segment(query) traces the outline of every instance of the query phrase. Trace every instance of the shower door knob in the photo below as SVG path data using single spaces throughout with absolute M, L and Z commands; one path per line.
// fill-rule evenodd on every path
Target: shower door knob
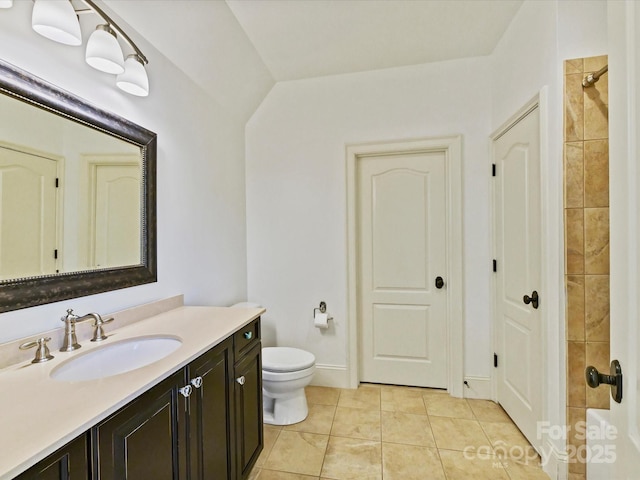
M 531 297 L 527 296 L 529 295 L 524 295 L 523 300 L 524 303 L 528 305 L 528 303 L 532 305 L 534 309 L 537 309 L 539 305 L 539 297 L 537 291 L 534 290 L 531 295 Z
M 618 403 L 620 403 L 622 399 L 622 386 L 623 378 L 621 366 L 618 360 L 613 360 L 610 365 L 610 375 L 602 374 L 593 366 L 588 366 L 585 371 L 586 381 L 589 387 L 596 388 L 602 384 L 611 385 L 611 397 Z

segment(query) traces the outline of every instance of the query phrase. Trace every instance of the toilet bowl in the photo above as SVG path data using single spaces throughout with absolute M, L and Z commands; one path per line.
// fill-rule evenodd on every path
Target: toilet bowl
M 263 411 L 264 423 L 275 425 L 289 425 L 303 421 L 308 416 L 308 408 L 304 388 L 310 383 L 315 370 L 315 356 L 309 352 L 300 349 L 287 347 L 264 347 L 262 351 L 263 399 Z
M 263 421 L 267 424 L 276 425 L 289 425 L 303 421 L 308 416 L 308 408 L 304 388 L 311 382 L 315 369 L 315 356 L 309 352 L 297 348 L 285 347 L 263 347 L 262 352 Z M 246 302 L 233 305 L 233 307 L 260 308 L 258 304 Z

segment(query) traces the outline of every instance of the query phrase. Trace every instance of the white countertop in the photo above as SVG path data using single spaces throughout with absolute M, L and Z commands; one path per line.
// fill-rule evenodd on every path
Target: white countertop
M 81 342 L 82 348 L 73 352 L 51 351 L 55 358 L 45 363 L 33 364 L 27 361 L 0 370 L 0 480 L 11 479 L 87 430 L 91 427 L 238 330 L 262 314 L 266 310 L 259 308 L 238 308 L 182 306 L 118 329 L 116 322 L 106 325 L 105 329 L 109 338 L 101 342 Z M 183 344 L 168 356 L 150 365 L 111 377 L 81 382 L 68 382 L 53 380 L 49 377 L 51 370 L 67 359 L 105 345 L 111 341 L 118 341 L 144 335 L 167 335 L 179 337 Z

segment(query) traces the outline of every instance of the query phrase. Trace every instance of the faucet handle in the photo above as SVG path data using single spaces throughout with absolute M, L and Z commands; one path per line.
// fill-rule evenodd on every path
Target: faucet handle
M 24 343 L 19 346 L 19 350 L 26 350 L 34 347 L 38 347 L 36 351 L 35 356 L 31 363 L 41 363 L 46 362 L 54 358 L 50 353 L 49 349 L 46 343 L 51 340 L 51 337 L 42 337 L 36 340 Z
M 79 317 L 73 313 L 73 309 L 67 309 L 67 314 L 61 318 L 61 321 L 66 322 L 75 322 Z
M 94 325 L 93 323 L 94 330 L 94 334 L 91 340 L 93 342 L 98 342 L 106 339 L 107 337 L 104 332 L 103 325 L 112 322 L 115 318 L 111 317 L 104 319 L 99 315 L 97 313 L 94 319 Z

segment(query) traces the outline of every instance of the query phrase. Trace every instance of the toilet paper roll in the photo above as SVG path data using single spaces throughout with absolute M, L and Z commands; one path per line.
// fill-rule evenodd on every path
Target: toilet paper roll
M 327 329 L 328 327 L 328 321 L 329 317 L 327 313 L 323 313 L 317 312 L 314 315 L 314 326 L 320 329 Z

